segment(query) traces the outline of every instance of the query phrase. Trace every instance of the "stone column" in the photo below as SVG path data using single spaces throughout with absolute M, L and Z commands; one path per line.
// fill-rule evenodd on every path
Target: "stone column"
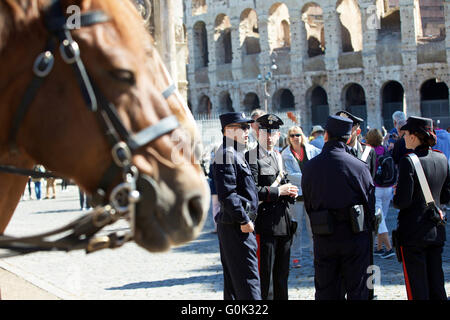
M 187 66 L 187 76 L 189 84 L 190 88 L 191 87 L 196 85 L 195 76 L 195 64 L 194 35 L 194 29 L 192 25 L 188 25 L 190 26 L 187 29 L 187 36 L 189 56 L 189 62 Z
M 160 54 L 166 66 L 174 81 L 177 82 L 178 78 L 177 65 L 176 60 L 175 29 L 175 18 L 176 14 L 175 7 L 182 1 L 174 0 L 166 0 L 162 1 L 159 1 L 159 11 L 154 14 L 159 15 L 160 26 L 159 41 Z
M 230 18 L 231 28 L 232 53 L 232 73 L 234 81 L 239 81 L 243 78 L 242 73 L 242 49 L 241 51 L 239 28 L 240 22 L 239 18 Z
M 290 21 L 291 39 L 291 49 L 290 53 L 291 59 L 291 71 L 292 77 L 299 77 L 303 71 L 303 60 L 306 52 L 307 44 L 305 34 L 306 30 L 305 30 L 303 21 L 302 21 L 299 13 L 290 17 Z
M 361 15 L 363 35 L 363 45 L 362 56 L 363 60 L 364 70 L 366 74 L 373 74 L 373 72 L 376 72 L 377 65 L 376 48 L 376 44 L 378 31 L 381 27 L 380 23 L 380 19 L 377 14 L 376 5 L 374 5 L 372 0 L 360 0 Z
M 263 79 L 270 70 L 271 62 L 269 38 L 268 27 L 268 22 L 269 16 L 265 13 L 257 12 L 258 16 L 258 26 L 260 37 L 260 44 L 261 52 L 259 55 L 259 69 Z M 265 86 L 263 82 L 259 82 L 259 94 L 261 106 L 264 111 L 265 105 L 265 98 L 267 101 L 268 110 L 270 113 L 271 107 L 271 97 L 266 98 L 265 91 Z M 267 84 L 267 89 L 270 93 L 270 86 L 271 85 Z
M 401 47 L 402 55 L 402 65 L 407 67 L 409 72 L 414 72 L 417 67 L 417 53 L 416 38 L 414 8 L 414 0 L 399 0 L 400 8 L 401 32 L 402 43 Z
M 215 38 L 214 40 L 215 34 L 215 28 L 214 21 L 210 22 L 207 22 L 206 27 L 207 32 L 208 54 L 208 75 L 210 84 L 210 88 L 212 88 L 216 87 L 217 83 L 216 71 L 217 67 L 216 52 Z
M 444 6 L 445 32 L 446 36 L 445 39 L 446 55 L 447 59 L 447 65 L 450 66 L 450 1 L 444 1 Z M 449 97 L 450 95 L 450 85 L 449 87 Z
M 324 28 L 325 42 L 325 58 L 326 70 L 328 71 L 339 70 L 338 58 L 340 54 L 341 50 L 341 31 L 339 15 L 336 11 L 335 5 L 334 3 L 324 8 L 323 9 Z

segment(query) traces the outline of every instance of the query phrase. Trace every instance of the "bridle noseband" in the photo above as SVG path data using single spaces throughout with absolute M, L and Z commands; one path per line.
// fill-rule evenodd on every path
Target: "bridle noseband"
M 52 70 L 55 60 L 55 47 L 58 42 L 60 55 L 66 64 L 71 65 L 76 77 L 84 100 L 89 110 L 95 113 L 111 146 L 111 150 L 113 161 L 104 174 L 95 195 L 93 195 L 92 202 L 96 209 L 92 215 L 78 220 L 53 232 L 34 237 L 16 238 L 5 236 L 0 237 L 0 247 L 7 248 L 23 253 L 41 250 L 68 250 L 84 248 L 89 252 L 106 247 L 115 247 L 132 238 L 132 234 L 125 239 L 115 234 L 98 238 L 92 238 L 104 226 L 113 222 L 129 213 L 133 222 L 135 206 L 141 196 L 137 188 L 137 182 L 140 174 L 137 168 L 132 165 L 131 158 L 134 152 L 147 144 L 179 127 L 179 122 L 174 115 L 162 119 L 157 123 L 146 128 L 137 133 L 132 133 L 126 128 L 118 115 L 116 108 L 112 103 L 108 101 L 91 79 L 81 59 L 79 46 L 73 39 L 59 0 L 52 0 L 49 6 L 44 10 L 45 26 L 50 35 L 44 52 L 38 55 L 33 65 L 33 77 L 13 117 L 12 125 L 9 136 L 9 147 L 11 152 L 19 152 L 16 142 L 18 132 L 25 116 L 40 87 Z M 86 27 L 110 21 L 110 17 L 102 11 L 93 11 L 80 14 L 80 27 Z M 74 231 L 71 235 L 54 242 L 45 241 L 45 237 L 66 231 L 69 229 Z M 111 185 L 121 173 L 123 182 L 113 188 L 108 201 L 105 196 Z M 166 99 L 171 96 L 177 87 L 173 84 L 161 94 Z M 156 189 L 156 182 L 149 176 L 145 176 L 146 181 Z

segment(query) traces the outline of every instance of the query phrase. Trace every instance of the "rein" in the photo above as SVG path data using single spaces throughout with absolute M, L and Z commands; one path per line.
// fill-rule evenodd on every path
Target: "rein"
M 133 153 L 147 144 L 179 127 L 178 119 L 174 115 L 167 117 L 137 133 L 131 133 L 123 124 L 114 105 L 106 99 L 97 86 L 92 82 L 80 56 L 79 46 L 72 38 L 70 29 L 66 23 L 66 18 L 58 0 L 52 0 L 44 11 L 45 25 L 49 34 L 49 38 L 44 52 L 38 55 L 33 66 L 33 77 L 13 117 L 9 138 L 10 153 L 18 153 L 16 137 L 26 114 L 40 87 L 52 70 L 55 59 L 54 55 L 56 44 L 60 43 L 59 49 L 61 57 L 66 64 L 71 65 L 88 109 L 95 113 L 111 146 L 112 162 L 104 174 L 95 194 L 92 198 L 93 211 L 61 228 L 34 236 L 18 238 L 4 235 L 0 237 L 0 247 L 13 251 L 3 256 L 9 256 L 45 250 L 62 250 L 67 251 L 81 249 L 85 249 L 87 253 L 106 248 L 116 248 L 133 239 L 136 205 L 140 200 L 141 195 L 137 187 L 142 181 L 152 188 L 155 194 L 159 193 L 157 183 L 149 176 L 141 174 L 131 161 Z M 115 223 L 120 218 L 130 218 L 132 228 L 131 233 L 120 235 L 116 233 L 94 237 L 104 226 Z M 81 28 L 107 22 L 111 19 L 102 11 L 92 11 L 80 14 Z M 0 165 L 0 170 L 7 173 L 41 177 L 57 177 L 50 173 L 40 173 L 33 170 L 23 169 L 7 165 Z M 121 174 L 123 182 L 113 188 L 107 200 L 106 193 L 113 181 Z M 173 83 L 161 94 L 166 100 L 177 90 Z M 57 240 L 48 239 L 60 236 Z

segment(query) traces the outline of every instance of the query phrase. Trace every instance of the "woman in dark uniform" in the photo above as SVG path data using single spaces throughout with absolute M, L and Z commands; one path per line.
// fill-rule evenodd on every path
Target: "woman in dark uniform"
M 403 266 L 408 299 L 420 300 L 429 299 L 447 299 L 444 284 L 444 276 L 442 268 L 442 255 L 444 243 L 446 238 L 444 225 L 440 224 L 436 220 L 431 218 L 431 212 L 426 205 L 425 199 L 417 175 L 415 168 L 409 156 L 405 156 L 399 160 L 399 177 L 393 201 L 395 208 L 400 209 L 398 217 L 398 239 L 403 262 Z M 433 197 L 436 206 L 447 204 L 450 199 L 450 179 L 447 159 L 444 154 L 430 148 L 436 144 L 436 137 L 434 133 L 431 119 L 411 116 L 400 130 L 406 130 L 404 137 L 407 148 L 412 150 L 418 157 Z

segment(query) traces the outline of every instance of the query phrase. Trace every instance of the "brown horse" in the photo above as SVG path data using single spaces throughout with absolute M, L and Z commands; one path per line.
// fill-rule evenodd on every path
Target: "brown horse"
M 209 204 L 209 190 L 200 167 L 196 162 L 192 149 L 198 147 L 198 133 L 192 116 L 177 91 L 167 91 L 173 83 L 143 24 L 131 1 L 113 0 L 61 0 L 61 6 L 64 13 L 69 6 L 80 8 L 82 13 L 103 12 L 98 22 L 95 14 L 90 17 L 96 23 L 87 22 L 85 26 L 70 30 L 70 35 L 79 46 L 80 58 L 96 92 L 101 92 L 108 104 L 114 105 L 119 125 L 133 137 L 157 129 L 157 134 L 131 149 L 130 166 L 137 168 L 140 177 L 146 177 L 159 192 L 149 195 L 148 186 L 141 190 L 137 210 L 141 217 L 134 227 L 136 242 L 151 251 L 161 251 L 194 238 L 200 232 Z M 54 50 L 54 65 L 27 106 L 12 142 L 11 133 L 17 117 L 17 110 L 33 77 L 33 66 L 37 58 L 44 50 L 50 36 L 44 12 L 52 0 L 1 0 L 0 8 L 0 164 L 30 169 L 36 162 L 62 176 L 73 180 L 90 194 L 98 194 L 99 186 L 115 160 L 104 127 L 94 109 L 80 89 L 79 79 L 73 69 L 58 51 Z M 4 232 L 19 201 L 28 178 L 0 172 L 0 235 Z M 122 174 L 115 172 L 104 191 L 104 198 L 108 199 L 114 188 L 122 182 Z M 163 122 L 175 115 L 180 126 L 174 128 L 173 121 Z M 158 123 L 171 123 L 168 129 Z M 188 141 L 178 138 L 187 136 L 193 140 Z

